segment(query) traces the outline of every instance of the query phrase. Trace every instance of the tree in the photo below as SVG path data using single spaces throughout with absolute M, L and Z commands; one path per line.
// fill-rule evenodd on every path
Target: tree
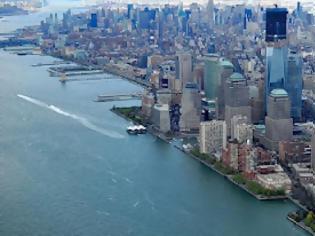
M 307 215 L 304 221 L 304 222 L 306 226 L 310 226 L 314 223 L 315 217 L 314 213 L 310 211 Z

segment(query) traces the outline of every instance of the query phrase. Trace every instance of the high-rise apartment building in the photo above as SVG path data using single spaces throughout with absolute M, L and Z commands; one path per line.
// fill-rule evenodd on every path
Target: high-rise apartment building
M 211 120 L 213 121 L 201 122 L 200 125 L 200 133 L 199 137 L 200 141 L 200 152 L 209 154 L 212 153 L 218 153 L 222 152 L 222 148 L 226 148 L 226 125 L 225 121 L 215 120 Z

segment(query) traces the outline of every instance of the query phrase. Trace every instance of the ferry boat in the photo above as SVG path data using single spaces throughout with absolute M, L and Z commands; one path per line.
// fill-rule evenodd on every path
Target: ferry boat
M 26 56 L 28 54 L 25 52 L 18 52 L 17 55 L 20 56 Z
M 127 133 L 129 134 L 136 135 L 141 134 L 145 134 L 147 131 L 146 127 L 142 126 L 143 125 L 140 125 L 136 126 L 131 126 L 127 127 Z

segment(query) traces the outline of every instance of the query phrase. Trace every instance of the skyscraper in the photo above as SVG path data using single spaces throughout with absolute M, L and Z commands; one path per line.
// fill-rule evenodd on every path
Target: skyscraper
M 204 87 L 205 93 L 208 99 L 215 100 L 218 94 L 219 85 L 221 84 L 221 78 L 224 77 L 228 77 L 233 73 L 234 67 L 232 63 L 219 57 L 217 54 L 209 54 L 204 57 L 205 64 L 204 75 Z
M 97 23 L 98 19 L 97 21 L 97 14 L 95 13 L 93 13 L 91 14 L 90 27 L 95 28 L 98 26 Z
M 268 97 L 267 115 L 265 119 L 266 128 L 266 132 L 265 134 L 267 142 L 266 144 L 268 148 L 274 150 L 278 150 L 278 146 L 280 141 L 284 141 L 291 140 L 293 135 L 293 121 L 291 117 L 291 103 L 288 94 L 285 90 L 281 89 L 273 89 Z
M 274 8 L 272 9 L 267 9 L 266 16 L 266 41 L 268 44 L 266 51 L 266 67 L 265 90 L 265 102 L 268 107 L 268 96 L 273 89 L 284 89 L 288 94 L 291 104 L 291 115 L 295 120 L 299 120 L 301 117 L 301 110 L 302 102 L 301 98 L 302 94 L 302 60 L 299 54 L 292 51 L 288 53 L 286 29 L 287 11 L 285 8 Z
M 128 4 L 127 7 L 127 18 L 130 19 L 131 19 L 133 10 L 133 4 Z
M 300 55 L 297 53 L 292 51 L 289 53 L 288 62 L 288 78 L 285 84 L 285 88 L 290 98 L 291 104 L 291 117 L 293 117 L 293 119 L 298 120 L 301 118 L 302 102 L 302 70 L 302 59 Z
M 265 86 L 265 106 L 268 107 L 268 97 L 270 93 L 273 89 L 284 89 L 287 82 L 288 72 L 288 51 L 286 37 L 287 39 L 287 15 L 288 11 L 284 8 L 266 8 L 266 37 L 265 39 L 267 43 L 266 54 L 266 63 Z
M 287 38 L 287 16 L 288 12 L 286 8 L 279 8 L 275 7 L 277 8 L 267 8 L 266 11 L 266 42 L 274 42 L 280 40 L 282 40 Z
M 224 93 L 225 105 L 225 120 L 227 124 L 227 133 L 229 137 L 231 134 L 231 121 L 234 115 L 239 115 L 246 116 L 249 123 L 251 123 L 251 108 L 249 102 L 249 88 L 247 84 L 246 80 L 241 74 L 237 73 L 233 73 L 227 80 L 225 83 Z
M 210 30 L 213 27 L 214 23 L 214 1 L 212 0 L 208 0 L 207 7 L 207 18 Z
M 267 106 L 267 99 L 270 93 L 273 89 L 281 88 L 284 89 L 287 78 L 288 70 L 287 66 L 288 66 L 287 60 L 288 52 L 286 45 L 272 45 L 267 47 L 266 52 L 266 66 L 265 89 L 265 101 Z
M 180 80 L 182 84 L 182 88 L 185 88 L 186 84 L 193 81 L 192 70 L 192 59 L 191 54 L 183 52 L 176 54 L 176 65 L 175 63 L 176 69 L 176 79 Z
M 191 132 L 199 130 L 200 123 L 201 107 L 201 98 L 200 93 L 198 87 L 196 83 L 187 83 L 183 91 L 181 102 L 181 115 L 179 124 L 181 132 L 182 131 L 187 132 Z

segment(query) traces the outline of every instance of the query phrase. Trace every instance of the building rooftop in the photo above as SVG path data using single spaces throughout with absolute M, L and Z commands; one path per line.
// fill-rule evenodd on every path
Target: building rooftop
M 283 89 L 273 89 L 270 94 L 271 96 L 276 97 L 287 97 L 288 95 L 288 93 Z
M 220 65 L 224 67 L 230 67 L 234 68 L 233 64 L 229 61 L 227 60 L 222 59 L 221 61 L 220 59 Z
M 230 76 L 230 80 L 234 81 L 238 81 L 245 80 L 244 76 L 242 74 L 238 73 L 234 73 Z

